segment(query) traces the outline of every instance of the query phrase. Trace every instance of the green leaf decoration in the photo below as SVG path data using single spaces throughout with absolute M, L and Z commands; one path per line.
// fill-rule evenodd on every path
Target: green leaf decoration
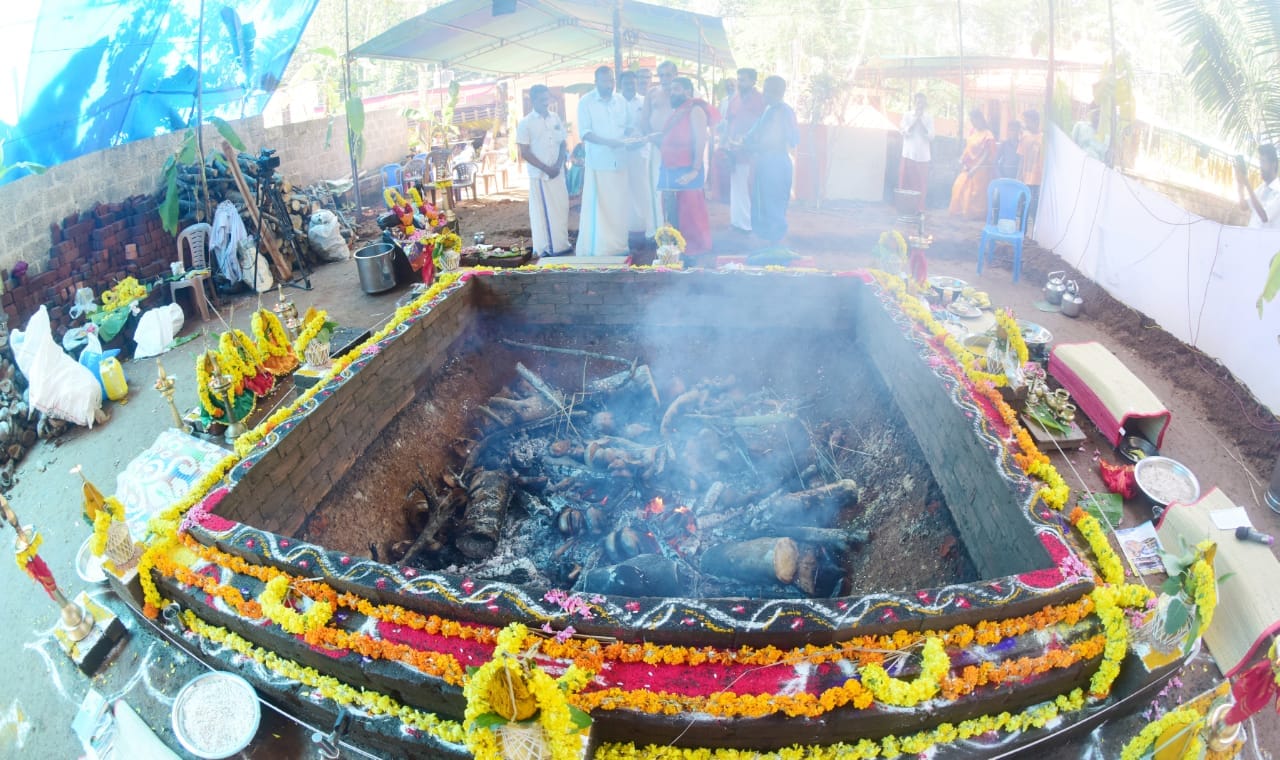
M 1120 494 L 1104 493 L 1089 493 L 1081 497 L 1078 501 L 1078 505 L 1105 525 L 1115 526 L 1120 524 L 1123 514 L 1123 498 Z
M 1168 595 L 1177 594 L 1181 588 L 1181 578 L 1176 576 L 1171 576 L 1165 580 L 1161 586 L 1161 593 Z
M 576 728 L 580 730 L 584 730 L 592 725 L 592 719 L 589 714 L 572 705 L 568 705 L 571 720 Z
M 176 161 L 180 164 L 189 164 L 194 162 L 196 158 L 197 141 L 194 130 L 189 129 L 186 133 L 183 143 L 178 152 Z
M 1263 291 L 1256 304 L 1260 320 L 1263 315 L 1264 305 L 1274 299 L 1280 290 L 1280 252 L 1276 252 L 1271 259 Z
M 164 229 L 171 234 L 176 234 L 180 214 L 177 184 L 177 173 L 175 168 L 167 172 L 165 196 L 158 210 L 159 215 Z
M 1185 603 L 1178 597 L 1172 597 L 1166 610 L 1165 625 L 1164 627 L 1166 635 L 1171 635 L 1179 631 L 1187 623 L 1190 618 L 1190 611 Z
M 496 726 L 505 725 L 510 722 L 498 714 L 493 712 L 487 712 L 474 719 L 474 724 L 477 729 L 491 729 Z
M 244 142 L 238 135 L 230 124 L 221 118 L 210 116 L 208 121 L 213 124 L 221 136 L 237 151 L 245 151 L 246 149 Z

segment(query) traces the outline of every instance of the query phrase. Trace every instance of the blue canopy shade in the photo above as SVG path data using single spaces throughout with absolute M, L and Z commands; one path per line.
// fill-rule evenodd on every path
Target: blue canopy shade
M 30 161 L 50 166 L 102 149 L 182 129 L 197 121 L 196 94 L 201 89 L 204 114 L 230 120 L 259 114 L 274 91 L 318 0 L 118 0 L 35 0 L 38 10 L 26 12 L 26 31 L 16 48 L 0 54 L 10 62 L 9 102 L 1 103 L 0 138 L 4 140 L 4 162 Z M 198 54 L 202 9 L 204 13 L 202 56 Z
M 453 0 L 396 26 L 352 50 L 353 57 L 428 62 L 495 75 L 513 75 L 548 72 L 612 59 L 614 3 L 595 0 L 516 0 L 514 13 L 495 15 L 493 0 Z M 722 68 L 733 66 L 733 59 L 720 18 L 629 0 L 622 1 L 622 45 L 648 52 Z

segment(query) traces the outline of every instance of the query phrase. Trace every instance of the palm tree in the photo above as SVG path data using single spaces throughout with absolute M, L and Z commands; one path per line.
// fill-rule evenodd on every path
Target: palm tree
M 1280 3 L 1240 0 L 1160 0 L 1159 7 L 1191 53 L 1183 69 L 1189 78 L 1193 94 L 1207 112 L 1218 119 L 1224 136 L 1244 147 L 1280 139 L 1280 82 L 1275 75 L 1280 59 Z

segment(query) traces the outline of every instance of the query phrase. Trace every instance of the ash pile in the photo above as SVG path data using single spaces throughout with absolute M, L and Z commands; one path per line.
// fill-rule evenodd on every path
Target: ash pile
M 850 433 L 837 422 L 808 420 L 804 400 L 782 397 L 767 389 L 745 387 L 733 377 L 656 378 L 649 366 L 591 353 L 625 368 L 561 388 L 520 362 L 514 367 L 520 380 L 480 405 L 475 438 L 458 442 L 459 465 L 441 478 L 424 477 L 407 496 L 415 536 L 392 549 L 400 563 L 517 583 L 570 589 L 576 592 L 646 596 L 789 598 L 838 595 L 845 584 L 844 562 L 868 537 L 857 484 L 847 476 L 854 451 L 841 445 Z M 566 364 L 582 370 L 582 359 L 562 356 L 566 365 L 544 367 L 547 376 L 570 377 Z M 585 353 L 570 349 L 546 349 L 564 354 Z

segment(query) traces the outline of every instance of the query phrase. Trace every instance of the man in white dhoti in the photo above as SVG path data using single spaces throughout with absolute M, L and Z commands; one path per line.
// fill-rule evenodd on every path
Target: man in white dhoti
M 630 212 L 626 167 L 627 146 L 632 142 L 626 139 L 626 108 L 622 97 L 614 91 L 614 76 L 611 67 L 603 66 L 595 71 L 595 89 L 581 97 L 578 108 L 578 127 L 582 140 L 586 145 L 585 177 L 576 250 L 577 256 L 611 256 L 626 255 L 629 251 L 627 231 Z
M 526 162 L 529 181 L 529 212 L 534 254 L 541 256 L 558 256 L 572 253 L 568 237 L 568 222 L 569 202 L 564 170 L 567 155 L 566 130 L 559 115 L 550 111 L 550 93 L 545 85 L 538 84 L 530 87 L 530 99 L 533 110 L 517 124 L 517 142 L 522 159 Z
M 659 224 L 655 212 L 649 164 L 650 145 L 646 142 L 638 142 L 627 149 L 626 168 L 631 206 L 631 211 L 628 229 L 630 234 L 641 234 L 647 239 L 652 239 Z M 626 105 L 626 136 L 642 136 L 646 133 L 643 122 L 645 98 L 637 93 L 637 78 L 635 72 L 625 71 L 619 77 L 619 91 Z

